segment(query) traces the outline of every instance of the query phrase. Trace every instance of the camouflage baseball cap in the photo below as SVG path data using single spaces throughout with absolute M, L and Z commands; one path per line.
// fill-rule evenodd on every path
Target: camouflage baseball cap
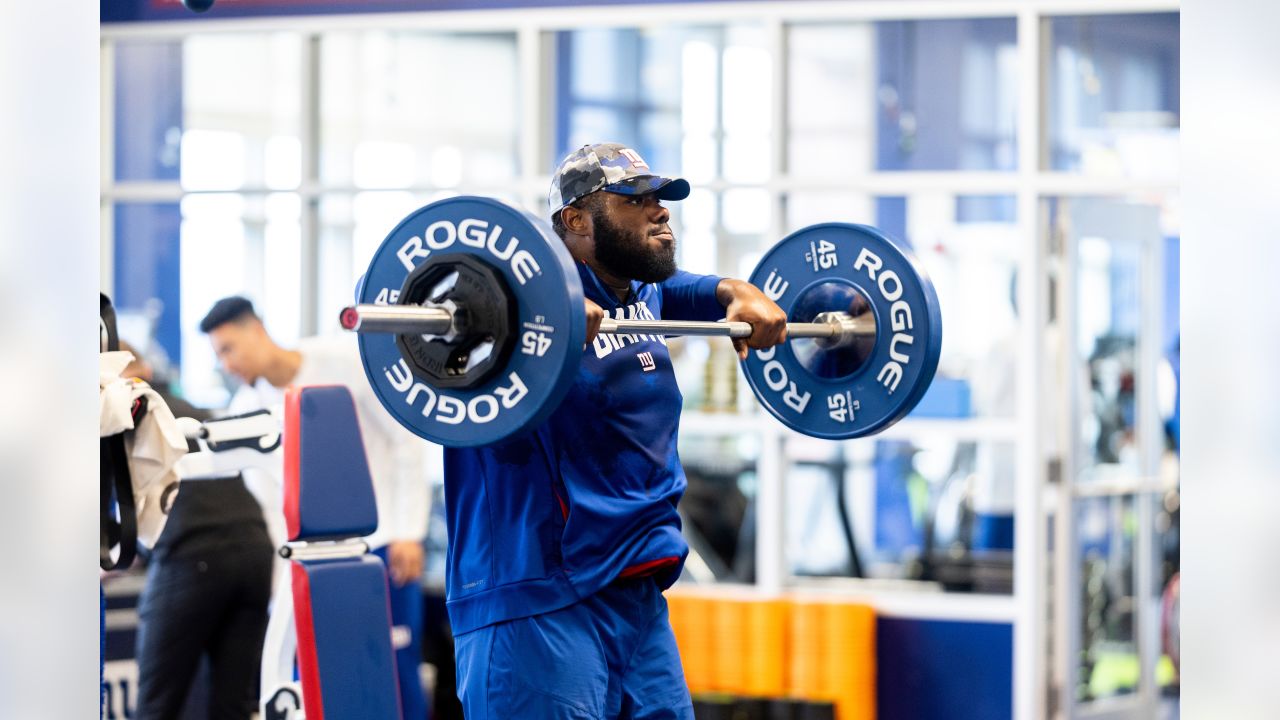
M 548 199 L 549 216 L 554 218 L 561 209 L 578 199 L 599 190 L 626 195 L 656 194 L 661 200 L 683 200 L 690 194 L 690 184 L 682 178 L 668 178 L 653 174 L 648 165 L 636 151 L 618 143 L 600 143 L 581 147 L 564 158 L 554 173 Z

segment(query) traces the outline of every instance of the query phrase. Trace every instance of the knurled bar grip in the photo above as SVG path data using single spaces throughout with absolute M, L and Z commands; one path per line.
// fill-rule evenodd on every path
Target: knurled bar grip
M 707 322 L 660 320 L 627 320 L 606 318 L 601 321 L 599 332 L 603 334 L 657 334 L 669 336 L 723 336 L 733 338 L 747 338 L 753 333 L 753 326 L 745 322 Z M 860 321 L 841 313 L 824 313 L 824 315 L 844 315 L 843 319 L 804 323 L 787 323 L 787 338 L 835 338 L 844 334 L 857 335 L 874 335 L 874 323 Z
M 347 330 L 362 333 L 379 333 L 443 335 L 452 328 L 452 315 L 447 309 L 413 306 L 363 304 L 344 308 L 340 317 L 342 326 Z M 601 334 L 648 334 L 670 336 L 726 336 L 732 338 L 747 338 L 753 333 L 753 327 L 747 322 L 710 322 L 659 320 L 634 320 L 603 318 L 599 330 Z M 841 344 L 859 336 L 874 336 L 876 329 L 871 314 L 854 317 L 842 312 L 826 312 L 817 316 L 815 323 L 787 323 L 788 339 L 809 338 L 834 340 Z

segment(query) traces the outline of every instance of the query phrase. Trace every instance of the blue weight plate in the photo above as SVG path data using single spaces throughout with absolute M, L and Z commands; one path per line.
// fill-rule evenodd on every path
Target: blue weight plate
M 513 349 L 505 366 L 482 384 L 468 388 L 432 388 L 411 373 L 391 334 L 361 334 L 358 342 L 366 374 L 379 400 L 398 422 L 422 438 L 447 446 L 477 446 L 497 442 L 540 424 L 558 405 L 573 382 L 585 339 L 586 325 L 580 281 L 571 255 L 545 222 L 495 199 L 464 196 L 434 202 L 410 214 L 390 233 L 377 250 L 357 290 L 358 303 L 395 304 L 408 273 L 431 254 L 460 253 L 476 256 L 500 272 L 518 306 Z
M 934 288 L 920 264 L 874 227 L 853 224 L 827 223 L 806 227 L 784 238 L 763 257 L 750 279 L 786 311 L 790 322 L 809 322 L 822 311 L 844 311 L 856 316 L 869 313 L 875 318 L 876 334 L 842 348 L 824 349 L 811 340 L 797 339 L 767 350 L 751 350 L 742 367 L 761 405 L 786 425 L 802 433 L 824 439 L 845 439 L 873 435 L 901 419 L 915 407 L 933 379 L 940 355 L 942 334 L 940 310 Z

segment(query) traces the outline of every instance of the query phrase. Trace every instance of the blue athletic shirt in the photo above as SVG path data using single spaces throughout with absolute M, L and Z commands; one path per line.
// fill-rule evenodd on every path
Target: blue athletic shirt
M 682 403 L 665 340 L 660 335 L 599 335 L 585 351 L 574 383 L 561 405 L 542 426 L 513 440 L 477 448 L 445 449 L 445 492 L 448 523 L 447 606 L 455 635 L 494 623 L 554 611 L 594 594 L 618 577 L 653 573 L 664 589 L 677 578 L 688 551 L 676 506 L 687 484 L 677 453 L 677 430 Z M 682 272 L 659 284 L 632 282 L 628 299 L 621 303 L 584 263 L 577 263 L 585 294 L 614 318 L 720 320 L 725 314 L 714 293 L 720 278 Z

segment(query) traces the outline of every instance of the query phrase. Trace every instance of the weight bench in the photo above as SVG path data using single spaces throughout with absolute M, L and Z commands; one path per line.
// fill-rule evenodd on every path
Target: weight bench
M 284 409 L 284 510 L 289 540 L 280 552 L 290 560 L 297 644 L 297 660 L 306 720 L 359 718 L 370 720 L 398 720 L 402 719 L 392 643 L 387 574 L 381 559 L 368 553 L 363 537 L 375 531 L 378 521 L 374 493 L 352 396 L 344 386 L 314 386 L 288 389 Z

